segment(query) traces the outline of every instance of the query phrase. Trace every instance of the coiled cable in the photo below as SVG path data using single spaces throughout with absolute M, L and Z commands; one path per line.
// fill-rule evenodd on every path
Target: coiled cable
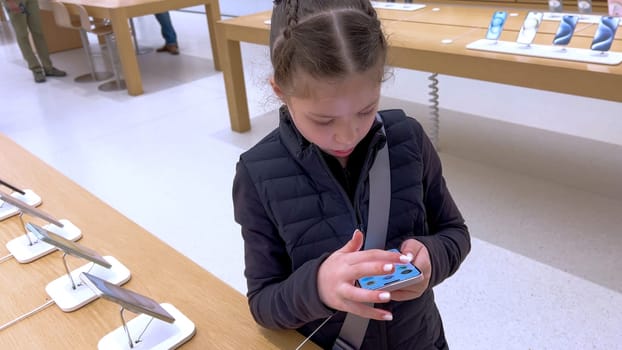
M 439 140 L 440 124 L 439 101 L 439 89 L 438 87 L 439 81 L 437 78 L 439 73 L 433 73 L 427 78 L 431 82 L 428 86 L 429 90 L 430 113 L 432 123 L 430 133 L 430 140 L 437 151 L 439 148 Z

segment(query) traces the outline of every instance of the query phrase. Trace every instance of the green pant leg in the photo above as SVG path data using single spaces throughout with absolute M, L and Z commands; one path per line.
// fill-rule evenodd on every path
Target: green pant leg
M 22 13 L 13 13 L 10 11 L 6 11 L 8 12 L 10 21 L 16 35 L 16 39 L 21 52 L 28 65 L 29 69 L 33 70 L 42 66 L 39 61 L 35 55 L 31 46 L 29 38 L 27 15 Z
M 41 18 L 38 0 L 24 0 L 28 14 L 27 19 L 29 29 L 40 61 L 43 67 L 47 70 L 52 69 L 52 62 L 51 62 L 41 23 Z

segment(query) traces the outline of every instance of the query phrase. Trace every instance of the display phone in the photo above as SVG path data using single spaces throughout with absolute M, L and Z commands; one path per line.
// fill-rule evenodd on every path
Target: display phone
M 56 247 L 68 254 L 88 260 L 106 268 L 110 268 L 113 266 L 95 251 L 47 230 L 33 223 L 26 223 L 26 229 L 33 234 L 40 240 Z
M 17 192 L 22 195 L 23 195 L 27 194 L 22 190 L 11 184 L 1 179 L 0 180 L 0 185 L 2 185 L 12 190 L 13 191 Z
M 557 12 L 555 13 L 563 12 L 563 7 L 562 0 L 549 0 L 548 3 L 550 12 Z
M 23 212 L 33 216 L 38 217 L 51 223 L 57 226 L 62 228 L 64 225 L 55 218 L 39 209 L 38 209 L 23 202 L 0 190 L 0 199 L 5 202 L 17 208 Z
M 517 38 L 517 43 L 525 45 L 530 45 L 534 40 L 539 27 L 542 21 L 543 17 L 543 13 L 535 11 L 530 11 L 527 15 L 523 23 Z
M 507 11 L 496 11 L 493 15 L 486 35 L 486 39 L 491 40 L 498 40 L 500 36 L 507 18 Z
M 176 319 L 158 303 L 154 300 L 148 297 L 108 282 L 102 279 L 85 272 L 80 273 L 80 279 L 98 296 L 121 305 L 123 308 L 138 314 L 145 314 L 169 323 L 173 323 Z
M 602 16 L 596 31 L 591 45 L 591 49 L 594 50 L 604 52 L 608 51 L 611 47 L 618 27 L 620 22 L 620 17 L 606 16 Z
M 574 33 L 577 24 L 579 19 L 579 17 L 575 15 L 564 15 L 561 19 L 557 31 L 553 40 L 553 45 L 563 46 L 568 45 Z
M 397 290 L 416 283 L 423 279 L 423 274 L 418 268 L 411 263 L 405 264 L 395 264 L 395 268 L 393 273 L 384 275 L 379 275 L 364 277 L 357 280 L 359 287 L 370 290 L 377 290 L 390 291 Z M 400 253 L 397 249 L 391 249 L 387 251 Z
M 588 14 L 592 12 L 592 1 L 590 0 L 578 0 L 577 2 L 578 12 L 584 14 Z

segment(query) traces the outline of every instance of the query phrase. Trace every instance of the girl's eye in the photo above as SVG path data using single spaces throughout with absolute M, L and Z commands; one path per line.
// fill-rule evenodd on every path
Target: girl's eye
M 364 117 L 369 116 L 371 114 L 375 114 L 375 110 L 373 109 L 370 110 L 362 112 L 359 113 L 359 116 Z
M 334 119 L 329 119 L 327 120 L 321 120 L 323 121 L 314 120 L 315 124 L 322 126 L 327 126 L 333 123 Z

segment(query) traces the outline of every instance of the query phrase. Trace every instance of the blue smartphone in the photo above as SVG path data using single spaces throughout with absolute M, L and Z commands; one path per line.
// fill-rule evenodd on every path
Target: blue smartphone
M 614 39 L 620 21 L 620 17 L 606 16 L 602 16 L 591 45 L 591 49 L 594 50 L 604 52 L 610 49 Z
M 556 45 L 563 46 L 568 45 L 572 37 L 577 24 L 580 17 L 573 15 L 564 15 L 561 19 L 558 29 L 553 40 L 553 44 Z
M 405 264 L 395 264 L 395 268 L 393 273 L 384 275 L 369 276 L 358 279 L 358 283 L 361 288 L 372 290 L 394 291 L 418 282 L 423 279 L 423 274 L 418 268 L 411 263 Z M 400 253 L 397 249 L 391 249 L 387 251 Z
M 498 40 L 500 36 L 507 18 L 507 11 L 498 11 L 493 14 L 486 36 L 486 39 L 493 40 Z

